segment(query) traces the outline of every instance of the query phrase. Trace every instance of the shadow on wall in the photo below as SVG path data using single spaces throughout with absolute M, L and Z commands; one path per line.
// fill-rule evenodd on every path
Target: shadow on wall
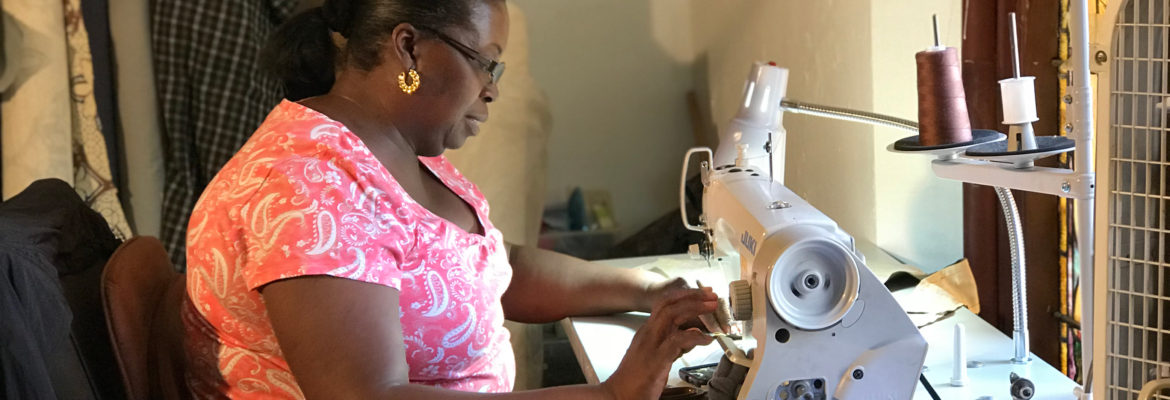
M 682 156 L 694 142 L 687 96 L 693 87 L 692 63 L 684 56 L 691 53 L 691 23 L 688 3 L 665 0 L 603 0 L 584 2 L 551 2 L 543 0 L 511 0 L 512 4 L 521 6 L 527 15 L 531 34 L 531 66 L 533 75 L 548 95 L 555 125 L 549 140 L 548 188 L 545 194 L 548 205 L 564 202 L 573 187 L 608 190 L 611 196 L 620 240 L 677 206 L 678 175 Z
M 911 211 L 900 214 L 903 219 L 899 227 L 905 230 L 903 240 L 909 240 L 912 234 L 911 230 L 926 227 L 932 230 L 936 228 L 944 235 L 943 231 L 962 231 L 963 227 L 961 224 L 952 226 L 940 226 L 940 220 L 939 215 L 946 211 L 947 206 L 939 204 L 940 196 L 933 192 L 938 187 L 927 181 L 917 181 L 915 182 L 908 182 L 908 186 L 901 189 L 907 191 L 905 198 L 908 204 L 898 205 L 903 209 Z M 948 266 L 962 257 L 941 264 L 921 265 L 926 263 L 917 263 L 910 260 L 911 256 L 887 249 L 887 253 L 904 263 L 911 264 L 926 273 L 932 273 Z M 941 248 L 936 251 L 940 254 L 931 254 L 929 250 L 915 249 L 923 259 L 946 259 L 947 249 Z M 928 158 L 923 157 L 923 168 L 929 168 Z M 996 221 L 990 221 L 993 225 Z M 926 256 L 921 255 L 926 252 Z

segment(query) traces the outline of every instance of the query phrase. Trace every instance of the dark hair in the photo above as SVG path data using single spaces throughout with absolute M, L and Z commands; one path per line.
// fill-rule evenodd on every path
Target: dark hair
M 309 9 L 293 17 L 280 26 L 272 35 L 260 55 L 264 67 L 283 82 L 287 99 L 297 100 L 327 93 L 334 84 L 336 66 L 346 64 L 365 70 L 370 70 L 378 65 L 380 58 L 380 43 L 402 22 L 435 29 L 469 25 L 472 2 L 479 0 L 326 0 L 322 6 Z M 330 33 L 336 32 L 346 39 L 344 50 L 337 48 Z

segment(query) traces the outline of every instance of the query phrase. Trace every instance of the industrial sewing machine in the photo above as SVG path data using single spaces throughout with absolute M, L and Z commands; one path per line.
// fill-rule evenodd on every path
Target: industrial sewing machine
M 866 266 L 863 255 L 855 248 L 853 238 L 839 228 L 835 222 L 783 185 L 785 131 L 782 126 L 781 101 L 786 94 L 787 70 L 771 64 L 755 63 L 745 85 L 743 106 L 730 124 L 721 130 L 718 149 L 693 148 L 685 156 L 683 171 L 684 186 L 691 156 L 706 153 L 700 172 L 704 188 L 702 214 L 698 225 L 691 224 L 683 210 L 684 225 L 705 234 L 706 241 L 696 249 L 705 256 L 737 255 L 740 261 L 739 276 L 730 276 L 729 298 L 733 319 L 747 321 L 745 335 L 755 339 L 751 357 L 724 338 L 730 360 L 750 368 L 738 399 L 909 399 L 914 392 L 927 351 L 927 343 L 887 289 Z

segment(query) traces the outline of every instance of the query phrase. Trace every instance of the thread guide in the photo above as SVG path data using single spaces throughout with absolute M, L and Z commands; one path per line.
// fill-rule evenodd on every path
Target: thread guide
M 972 130 L 973 140 L 944 146 L 921 146 L 919 135 L 902 138 L 886 147 L 890 152 L 911 153 L 933 156 L 932 169 L 935 175 L 941 178 L 991 186 L 997 186 L 1076 199 L 1092 198 L 1095 178 L 1092 173 L 1081 173 L 1065 168 L 1035 167 L 1033 160 L 1069 151 L 1075 149 L 1075 141 L 1067 137 L 1057 136 L 1040 136 L 1033 149 L 1008 152 L 1007 135 L 991 130 Z M 1015 38 L 1014 14 L 1012 18 L 1013 32 L 1013 79 L 1019 78 L 1018 42 Z M 933 19 L 935 45 L 927 51 L 941 48 L 936 15 Z M 989 135 L 983 132 L 994 132 L 992 139 L 985 139 Z M 1024 111 L 1024 118 L 1035 113 Z M 1034 88 L 1031 103 L 1034 111 Z M 1021 123 L 1029 118 L 1011 121 Z M 1027 123 L 1030 128 L 1032 120 Z

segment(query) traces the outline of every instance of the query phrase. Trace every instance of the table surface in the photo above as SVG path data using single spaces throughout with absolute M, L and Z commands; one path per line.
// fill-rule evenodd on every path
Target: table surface
M 964 307 L 953 316 L 919 329 L 929 345 L 925 363 L 925 376 L 942 399 L 1009 399 L 1009 376 L 1011 372 L 1032 380 L 1036 388 L 1034 399 L 1073 399 L 1073 390 L 1077 385 L 1059 371 L 1033 355 L 1033 362 L 1021 365 L 1010 363 L 1013 341 Z M 593 384 L 607 379 L 617 368 L 636 331 L 646 320 L 647 313 L 626 313 L 609 316 L 569 318 L 561 322 L 569 338 L 575 354 L 588 381 Z M 968 369 L 969 383 L 961 388 L 949 384 L 952 372 L 953 330 L 957 323 L 963 323 L 966 332 L 968 361 L 980 361 L 983 367 Z M 677 370 L 683 367 L 718 361 L 722 351 L 716 343 L 693 349 L 674 363 L 668 384 L 672 386 L 686 385 L 677 377 Z M 632 268 L 656 262 L 683 263 L 705 263 L 701 261 L 691 261 L 684 255 L 606 260 L 601 262 L 615 267 Z M 868 259 L 879 268 L 889 268 L 889 255 L 865 253 Z M 929 394 L 920 383 L 913 399 L 930 399 Z M 876 276 L 888 276 L 888 271 L 875 271 Z

